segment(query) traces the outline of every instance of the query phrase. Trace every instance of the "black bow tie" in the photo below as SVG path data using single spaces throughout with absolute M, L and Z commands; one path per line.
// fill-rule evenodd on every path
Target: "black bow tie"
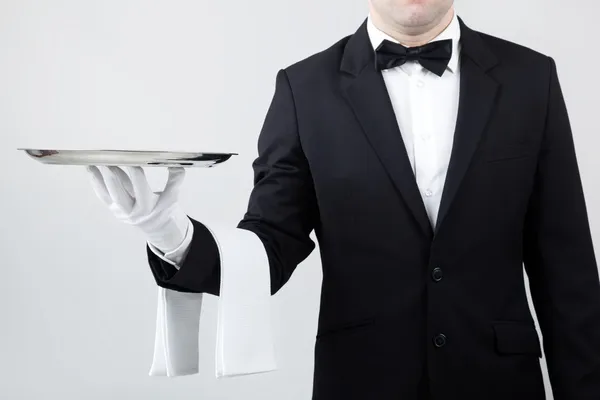
M 416 60 L 425 68 L 439 76 L 442 76 L 452 56 L 452 39 L 447 39 L 443 40 L 433 41 L 424 45 L 413 47 L 406 47 L 400 44 L 385 39 L 376 49 L 376 69 L 381 70 L 389 69 L 403 64 L 407 61 Z

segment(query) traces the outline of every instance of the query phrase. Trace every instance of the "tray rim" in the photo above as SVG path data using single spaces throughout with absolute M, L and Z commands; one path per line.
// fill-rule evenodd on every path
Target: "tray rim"
M 226 152 L 206 151 L 194 151 L 164 150 L 141 150 L 119 149 L 72 149 L 42 148 L 17 148 L 17 150 L 26 152 L 33 151 L 45 151 L 68 152 L 72 153 L 79 152 L 102 152 L 125 153 L 145 153 L 156 154 L 161 153 L 184 154 L 203 154 L 226 155 L 239 155 L 239 153 Z

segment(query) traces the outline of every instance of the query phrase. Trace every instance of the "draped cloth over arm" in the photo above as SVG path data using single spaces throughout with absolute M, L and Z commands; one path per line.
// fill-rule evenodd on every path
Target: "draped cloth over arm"
M 258 139 L 258 156 L 253 163 L 254 184 L 245 215 L 236 228 L 209 227 L 191 218 L 193 233 L 181 263 L 174 263 L 148 245 L 148 262 L 159 288 L 180 293 L 161 292 L 157 325 L 157 342 L 155 362 L 150 374 L 175 376 L 180 371 L 197 371 L 197 342 L 202 294 L 206 292 L 220 297 L 217 326 L 216 377 L 224 377 L 260 373 L 276 369 L 269 300 L 290 278 L 294 270 L 314 250 L 315 245 L 310 236 L 318 221 L 318 209 L 311 172 L 301 144 L 292 89 L 285 70 L 280 70 L 276 76 L 275 92 Z
M 276 369 L 270 312 L 270 282 L 268 261 L 263 244 L 254 233 L 240 228 L 213 228 L 221 257 L 221 282 L 218 309 L 215 360 L 217 378 L 243 375 L 271 371 Z M 159 287 L 154 354 L 153 361 L 150 371 L 150 376 L 177 376 L 197 373 L 199 360 L 198 339 L 203 293 L 188 293 Z M 168 258 L 150 244 L 153 252 L 166 261 L 172 263 L 174 259 L 182 259 L 181 254 L 173 253 Z

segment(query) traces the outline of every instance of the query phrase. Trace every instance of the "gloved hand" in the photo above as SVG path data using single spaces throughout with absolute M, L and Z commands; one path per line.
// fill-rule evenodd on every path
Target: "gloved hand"
M 185 212 L 181 208 L 178 202 L 179 189 L 184 179 L 185 171 L 184 167 L 169 167 L 167 182 L 162 192 L 152 192 L 142 167 L 88 166 L 87 170 L 91 176 L 92 184 L 95 193 L 117 218 L 127 224 L 138 227 L 146 236 L 147 241 L 163 252 L 166 253 L 176 249 L 184 240 L 190 221 Z

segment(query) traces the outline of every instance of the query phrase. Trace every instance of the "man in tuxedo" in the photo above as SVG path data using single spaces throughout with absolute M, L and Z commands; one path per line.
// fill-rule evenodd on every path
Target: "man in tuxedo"
M 495 400 L 516 399 L 540 400 L 545 398 L 540 362 L 542 346 L 527 301 L 523 270 L 524 264 L 540 326 L 555 400 L 600 399 L 600 284 L 571 129 L 553 58 L 523 46 L 471 29 L 455 13 L 452 0 L 369 0 L 370 14 L 355 33 L 277 73 L 274 95 L 258 140 L 258 156 L 253 164 L 255 179 L 247 211 L 235 231 L 254 237 L 254 251 L 263 251 L 270 273 L 270 295 L 280 290 L 316 245 L 309 237 L 313 229 L 320 245 L 323 277 L 314 359 L 313 399 Z M 140 189 L 146 182 L 141 168 L 131 168 L 129 176 L 119 168 L 90 168 L 95 189 L 119 218 L 138 226 L 148 235 L 148 260 L 158 286 L 174 292 L 221 294 L 222 259 L 229 259 L 221 244 L 223 238 L 178 208 L 176 192 L 184 174 L 182 168 L 171 168 L 166 189 L 158 195 Z

